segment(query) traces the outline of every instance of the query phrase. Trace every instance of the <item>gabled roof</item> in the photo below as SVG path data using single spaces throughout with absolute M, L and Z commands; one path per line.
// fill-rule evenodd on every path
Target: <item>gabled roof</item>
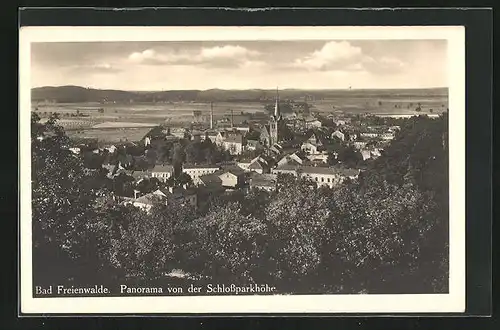
M 174 169 L 172 165 L 155 165 L 153 169 L 151 169 L 151 172 L 164 172 L 173 173 Z
M 230 133 L 232 134 L 227 134 L 226 138 L 224 142 L 235 143 L 243 143 L 243 136 L 242 134 L 234 133 Z
M 155 201 L 160 200 L 165 200 L 165 197 L 162 196 L 154 193 L 151 193 L 144 195 L 134 200 L 136 202 L 148 205 L 153 205 Z
M 221 171 L 218 171 L 218 172 L 211 174 L 200 176 L 199 179 L 205 186 L 213 187 L 216 186 L 220 186 L 222 185 L 222 181 L 219 177 Z
M 266 187 L 274 186 L 276 185 L 277 175 L 275 174 L 264 174 L 254 173 L 251 178 L 250 183 L 251 186 L 268 186 Z
M 263 169 L 264 167 L 262 163 L 258 160 L 257 160 L 253 162 L 249 165 L 249 169 Z
M 233 174 L 237 176 L 243 175 L 245 172 L 244 170 L 237 166 L 227 166 L 221 169 L 222 173 L 219 175 L 221 175 L 228 172 Z
M 184 169 L 219 169 L 219 167 L 218 165 L 204 164 L 185 164 L 181 167 Z

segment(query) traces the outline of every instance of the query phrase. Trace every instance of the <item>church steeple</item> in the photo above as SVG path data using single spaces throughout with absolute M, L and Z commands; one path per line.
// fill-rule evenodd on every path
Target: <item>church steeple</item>
M 281 137 L 280 135 L 280 131 L 282 124 L 282 119 L 280 111 L 279 102 L 279 98 L 278 87 L 276 90 L 276 101 L 275 106 L 274 113 L 271 117 L 269 123 L 269 142 L 270 146 L 274 145 L 274 144 L 279 142 Z
M 278 119 L 280 116 L 279 98 L 278 86 L 276 89 L 276 100 L 274 113 L 275 119 Z

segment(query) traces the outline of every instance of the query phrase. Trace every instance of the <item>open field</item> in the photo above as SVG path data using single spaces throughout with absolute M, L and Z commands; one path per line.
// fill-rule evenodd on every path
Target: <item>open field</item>
M 204 123 L 208 124 L 210 113 L 210 103 L 194 101 L 166 101 L 162 102 L 139 103 L 135 102 L 116 102 L 102 104 L 98 102 L 72 103 L 53 103 L 33 105 L 32 110 L 44 118 L 48 117 L 52 111 L 60 115 L 60 123 L 72 136 L 97 138 L 102 141 L 112 142 L 140 140 L 152 127 L 162 124 L 173 126 L 186 126 L 193 122 Z M 447 90 L 383 91 L 330 91 L 324 95 L 319 91 L 312 95 L 307 101 L 312 112 L 327 114 L 338 112 L 358 114 L 369 113 L 380 116 L 403 117 L 422 114 L 436 115 L 445 111 L 448 107 L 448 99 Z M 252 101 L 227 101 L 213 102 L 214 122 L 223 119 L 228 120 L 233 112 L 233 118 L 236 125 L 251 118 L 251 114 L 266 114 L 265 103 L 258 100 Z M 303 102 L 303 99 L 291 98 L 295 102 Z M 281 94 L 287 95 L 291 91 L 285 91 Z M 200 112 L 195 118 L 194 112 Z M 415 111 L 420 106 L 421 111 Z M 283 101 L 290 100 L 282 97 Z M 269 99 L 268 104 L 274 103 Z
M 76 138 L 95 138 L 99 140 L 97 141 L 110 143 L 127 142 L 127 141 L 134 142 L 140 141 L 152 128 L 143 128 L 119 128 L 97 129 L 88 129 L 68 131 L 67 133 L 69 137 Z

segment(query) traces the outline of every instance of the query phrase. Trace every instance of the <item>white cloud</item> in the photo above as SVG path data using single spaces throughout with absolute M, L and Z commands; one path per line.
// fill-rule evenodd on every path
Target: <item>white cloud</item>
M 217 67 L 240 66 L 260 55 L 260 53 L 240 46 L 224 45 L 225 46 L 205 47 L 195 52 L 187 52 L 185 51 L 180 53 L 168 52 L 160 53 L 153 49 L 148 49 L 141 52 L 135 52 L 129 55 L 128 59 L 133 62 L 148 65 L 189 65 L 198 64 Z
M 312 71 L 341 71 L 362 72 L 364 71 L 376 73 L 388 73 L 397 72 L 405 68 L 405 63 L 397 58 L 389 57 L 374 58 L 366 55 L 361 47 L 355 46 L 346 41 L 331 41 L 324 44 L 322 48 L 294 61 L 293 67 L 305 69 Z
M 294 62 L 295 66 L 312 70 L 316 70 L 325 71 L 339 69 L 345 69 L 346 64 L 347 65 L 355 64 L 361 60 L 363 56 L 361 47 L 352 46 L 348 41 L 343 41 L 339 42 L 335 41 L 331 41 L 326 43 L 321 49 L 317 50 L 306 56 L 298 59 Z

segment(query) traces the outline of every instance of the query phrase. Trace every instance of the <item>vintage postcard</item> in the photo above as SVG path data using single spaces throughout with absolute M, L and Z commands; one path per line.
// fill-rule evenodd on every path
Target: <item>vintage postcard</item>
M 414 313 L 461 312 L 465 311 L 465 34 L 462 26 L 291 27 L 27 27 L 20 30 L 20 260 L 21 314 L 148 313 L 216 314 L 221 313 Z

